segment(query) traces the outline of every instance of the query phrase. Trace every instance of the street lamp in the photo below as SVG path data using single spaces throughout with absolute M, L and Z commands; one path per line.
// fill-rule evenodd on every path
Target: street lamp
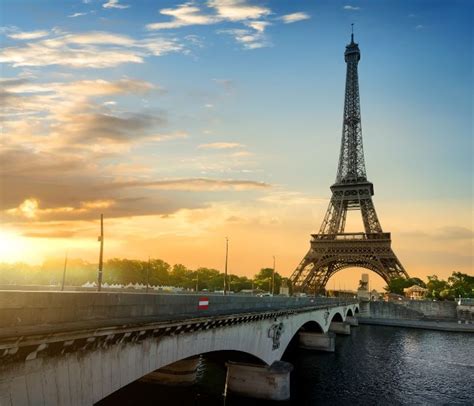
M 229 240 L 227 236 L 226 238 L 226 246 L 225 263 L 224 282 L 224 295 L 227 295 L 227 287 L 228 289 L 227 282 L 227 277 L 228 259 L 228 242 Z
M 104 237 L 103 218 L 103 214 L 101 214 L 101 228 L 100 226 L 101 233 L 99 237 L 98 236 L 98 240 L 100 243 L 99 266 L 98 273 L 98 291 L 101 291 L 102 286 L 103 266 L 103 253 Z
M 275 256 L 273 256 L 273 262 L 272 279 L 272 296 L 273 296 L 275 292 L 274 293 L 275 289 Z

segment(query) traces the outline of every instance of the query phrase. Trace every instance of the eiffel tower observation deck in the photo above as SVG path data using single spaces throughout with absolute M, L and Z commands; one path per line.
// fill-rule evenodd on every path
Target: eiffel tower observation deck
M 384 232 L 377 215 L 372 199 L 374 192 L 373 184 L 367 179 L 364 156 L 362 134 L 358 74 L 358 64 L 360 60 L 360 50 L 358 44 L 354 42 L 354 34 L 352 32 L 351 41 L 346 47 L 344 55 L 347 66 L 342 136 L 338 168 L 335 183 L 331 186 L 332 196 L 326 213 L 318 234 L 313 234 L 308 252 L 291 276 L 294 291 L 319 292 L 323 290 L 331 276 L 340 270 L 351 267 L 361 267 L 374 271 L 388 283 L 395 278 L 409 276 L 391 248 L 391 236 L 389 232 Z M 345 232 L 347 213 L 350 209 L 359 211 L 362 217 L 364 231 L 353 233 Z

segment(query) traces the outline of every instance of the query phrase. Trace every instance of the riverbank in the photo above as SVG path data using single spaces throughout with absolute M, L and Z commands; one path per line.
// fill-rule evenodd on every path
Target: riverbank
M 359 315 L 358 320 L 360 324 L 375 325 L 421 329 L 443 331 L 455 332 L 474 333 L 474 324 L 459 324 L 455 321 L 418 320 L 410 320 L 377 318 L 365 317 L 360 317 Z

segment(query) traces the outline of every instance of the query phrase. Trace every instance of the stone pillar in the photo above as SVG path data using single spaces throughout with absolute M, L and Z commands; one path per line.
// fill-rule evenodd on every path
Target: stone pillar
M 330 326 L 329 327 L 329 331 L 333 332 L 337 334 L 346 335 L 350 335 L 350 324 L 346 322 L 331 322 Z
M 197 374 L 197 370 L 200 358 L 198 357 L 182 360 L 166 366 L 144 376 L 141 380 L 148 382 L 153 382 L 168 385 L 191 385 L 195 383 Z
M 352 316 L 347 316 L 346 318 L 346 322 L 349 323 L 350 326 L 358 326 L 359 324 L 357 318 Z
M 228 393 L 234 393 L 243 396 L 262 399 L 273 400 L 288 400 L 290 397 L 290 373 L 294 367 L 290 363 L 279 361 L 275 361 L 271 366 L 250 364 L 231 362 L 226 363 L 227 368 L 227 372 L 225 388 L 225 396 Z
M 335 352 L 335 334 L 331 332 L 326 333 L 304 332 L 299 332 L 299 347 L 305 349 L 321 351 L 330 352 Z

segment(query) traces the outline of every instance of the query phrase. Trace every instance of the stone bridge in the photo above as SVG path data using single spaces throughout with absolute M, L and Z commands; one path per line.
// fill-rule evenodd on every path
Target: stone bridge
M 200 354 L 218 351 L 238 351 L 250 354 L 260 361 L 253 364 L 228 363 L 227 390 L 246 395 L 263 398 L 284 399 L 289 398 L 289 376 L 291 365 L 280 360 L 290 342 L 296 338 L 304 348 L 334 352 L 334 334 L 350 334 L 350 325 L 358 325 L 355 315 L 360 310 L 357 301 L 320 298 L 308 298 L 178 295 L 117 293 L 51 292 L 5 292 L 0 292 L 0 405 L 91 405 L 128 384 L 143 377 L 169 383 L 192 381 Z

